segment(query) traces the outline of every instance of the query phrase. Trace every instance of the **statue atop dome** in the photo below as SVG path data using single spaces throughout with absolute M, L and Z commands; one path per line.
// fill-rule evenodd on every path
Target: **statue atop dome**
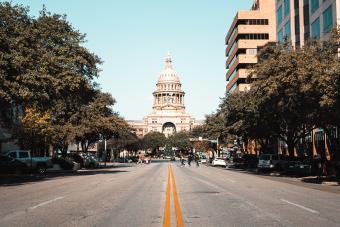
M 172 61 L 171 57 L 170 52 L 168 52 L 168 56 L 167 56 L 165 61 L 166 65 L 165 63 L 165 69 L 169 69 L 167 68 L 172 69 Z
M 177 73 L 173 68 L 172 62 L 172 58 L 171 57 L 169 53 L 165 60 L 165 67 L 163 71 L 161 72 L 158 80 L 158 84 L 161 83 L 170 83 L 168 82 L 180 83 L 179 75 Z

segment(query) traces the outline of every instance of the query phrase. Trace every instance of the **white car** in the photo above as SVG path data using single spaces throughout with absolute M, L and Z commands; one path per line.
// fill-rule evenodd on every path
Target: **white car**
M 215 158 L 212 162 L 212 166 L 221 166 L 226 167 L 226 161 L 224 159 L 220 158 Z
M 201 158 L 200 161 L 201 164 L 206 164 L 207 163 L 207 159 L 205 158 Z

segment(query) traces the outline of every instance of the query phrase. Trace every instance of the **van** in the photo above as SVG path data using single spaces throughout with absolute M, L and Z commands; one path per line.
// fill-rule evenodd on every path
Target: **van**
M 281 170 L 285 168 L 288 162 L 287 157 L 282 155 L 270 154 L 262 154 L 259 158 L 258 166 L 256 166 L 260 169 L 268 169 L 266 170 L 272 169 Z

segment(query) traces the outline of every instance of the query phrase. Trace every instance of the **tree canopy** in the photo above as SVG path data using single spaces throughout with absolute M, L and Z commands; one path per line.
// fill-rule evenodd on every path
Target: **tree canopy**
M 221 104 L 221 111 L 224 115 L 228 133 L 232 133 L 245 139 L 254 139 L 260 142 L 264 149 L 272 138 L 278 138 L 287 144 L 290 156 L 294 156 L 295 148 L 300 141 L 316 127 L 339 126 L 339 72 L 338 49 L 339 31 L 335 30 L 330 40 L 322 41 L 311 40 L 304 47 L 295 49 L 288 43 L 270 43 L 260 49 L 258 56 L 258 63 L 252 67 L 250 77 L 252 82 L 250 91 L 227 94 Z
M 98 56 L 84 47 L 85 35 L 73 27 L 67 20 L 65 15 L 52 14 L 43 7 L 38 17 L 29 16 L 29 10 L 20 5 L 13 5 L 8 2 L 0 3 L 0 120 L 18 136 L 20 142 L 23 146 L 38 147 L 39 143 L 49 144 L 65 153 L 70 142 L 80 142 L 85 152 L 88 146 L 102 138 L 108 138 L 117 134 L 119 130 L 127 126 L 126 122 L 111 110 L 115 102 L 111 95 L 101 92 L 94 80 L 99 76 L 101 60 Z
M 142 141 L 145 149 L 151 149 L 154 154 L 159 151 L 160 146 L 161 147 L 165 147 L 166 143 L 166 138 L 164 134 L 159 132 L 148 132 L 144 137 Z

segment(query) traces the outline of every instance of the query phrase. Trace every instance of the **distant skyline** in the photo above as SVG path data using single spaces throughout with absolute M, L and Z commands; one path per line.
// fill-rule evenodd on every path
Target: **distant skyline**
M 117 102 L 114 107 L 126 120 L 140 120 L 152 111 L 153 97 L 152 93 L 155 89 L 159 74 L 163 70 L 165 58 L 169 50 L 173 60 L 174 68 L 179 74 L 186 95 L 185 100 L 187 111 L 197 119 L 204 119 L 204 115 L 209 114 L 217 109 L 220 99 L 224 96 L 226 83 L 225 78 L 225 37 L 233 18 L 238 10 L 248 10 L 251 6 L 252 0 L 233 1 L 229 0 L 185 0 L 101 0 L 97 1 L 87 0 L 12 0 L 13 4 L 17 3 L 25 6 L 29 6 L 31 15 L 37 16 L 43 5 L 52 13 L 65 14 L 72 25 L 81 32 L 87 34 L 85 46 L 92 52 L 100 56 L 104 63 L 100 67 L 102 71 L 97 81 L 101 86 L 103 91 L 111 93 Z

